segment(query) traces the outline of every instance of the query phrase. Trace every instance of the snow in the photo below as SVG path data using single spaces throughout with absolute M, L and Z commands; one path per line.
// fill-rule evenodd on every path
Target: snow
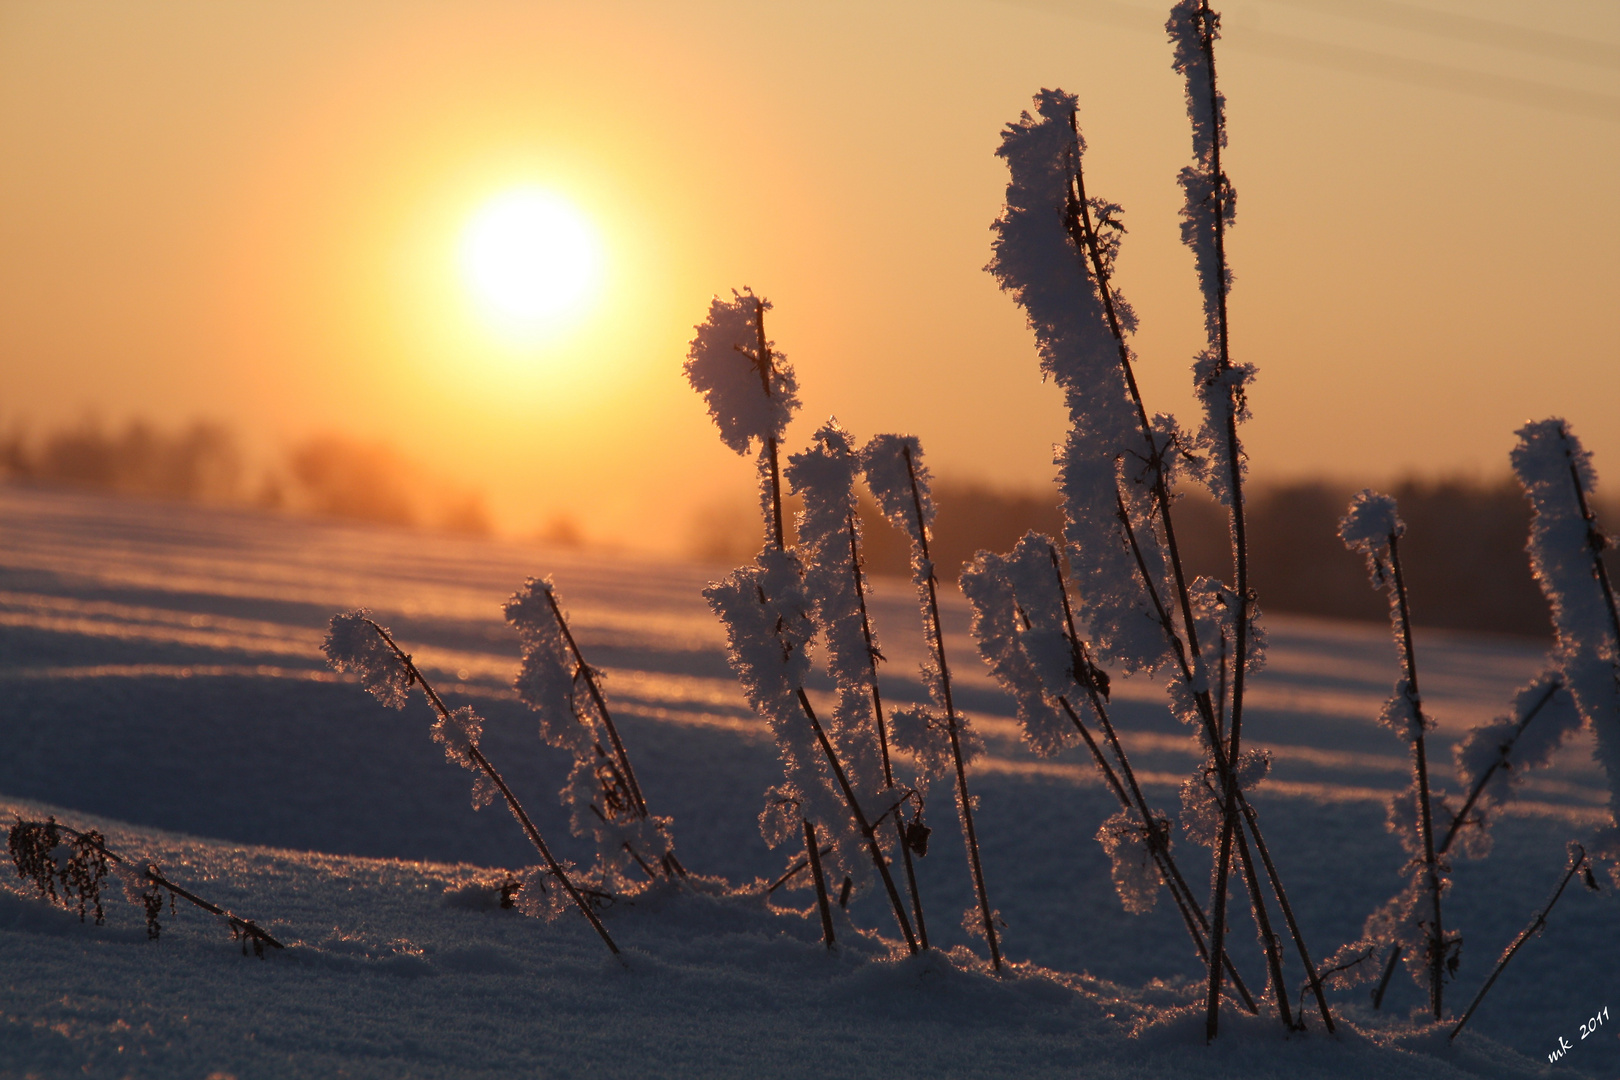
M 724 632 L 701 595 L 719 569 L 373 528 L 323 525 L 224 510 L 0 487 L 0 812 L 102 829 L 115 850 L 154 860 L 176 881 L 272 932 L 289 947 L 255 960 L 209 915 L 181 909 L 149 943 L 141 911 L 110 896 L 105 927 L 48 906 L 12 875 L 0 887 L 0 1076 L 703 1076 L 1508 1077 L 1544 1075 L 1561 1035 L 1575 1047 L 1555 1068 L 1599 1078 L 1620 1073 L 1620 1043 L 1609 1029 L 1581 1041 L 1577 1025 L 1618 998 L 1616 895 L 1570 886 L 1542 934 L 1523 947 L 1456 1044 L 1408 1015 L 1423 1002 L 1410 981 L 1395 980 L 1384 1012 L 1370 1011 L 1365 988 L 1331 992 L 1342 1034 L 1286 1037 L 1273 1017 L 1226 1012 L 1217 1044 L 1203 1045 L 1202 972 L 1172 904 L 1135 916 L 1121 909 L 1109 857 L 1092 839 L 1120 807 L 1079 746 L 1040 758 L 1025 745 L 1015 708 L 974 653 L 968 604 L 948 585 L 939 593 L 958 703 L 985 742 L 971 770 L 985 874 L 1003 918 L 1008 973 L 990 976 L 982 945 L 952 923 L 974 897 L 948 813 L 916 871 L 936 951 L 906 957 L 880 889 L 858 890 L 847 912 L 834 907 L 839 949 L 826 951 L 808 892 L 759 888 L 782 864 L 758 835 L 759 794 L 782 776 L 774 739 L 727 669 Z M 400 639 L 452 709 L 472 706 L 484 720 L 481 742 L 562 858 L 589 864 L 591 840 L 569 836 L 568 811 L 555 797 L 573 755 L 544 745 L 512 687 L 522 650 L 501 606 L 527 578 L 554 579 L 585 657 L 606 673 L 604 688 L 650 806 L 674 820 L 694 885 L 661 884 L 602 915 L 625 957 L 619 965 L 580 917 L 545 922 L 499 906 L 500 884 L 535 861 L 518 827 L 498 808 L 475 814 L 462 775 L 430 740 L 431 713 L 417 694 L 396 714 L 326 667 L 320 649 L 331 615 L 365 606 Z M 1384 828 L 1385 802 L 1409 783 L 1409 763 L 1376 720 L 1398 662 L 1386 629 L 1271 617 L 1267 666 L 1250 688 L 1245 739 L 1270 753 L 1271 773 L 1252 793 L 1314 954 L 1328 957 L 1400 886 L 1404 853 Z M 1446 1000 L 1463 1005 L 1566 867 L 1565 845 L 1607 825 L 1607 784 L 1585 732 L 1570 736 L 1495 814 L 1493 854 L 1454 866 L 1446 922 L 1465 935 L 1461 966 Z M 1502 716 L 1546 661 L 1535 644 L 1417 629 L 1436 762 L 1477 726 Z M 1202 755 L 1151 679 L 1113 673 L 1111 712 L 1153 803 L 1167 806 Z M 912 583 L 875 578 L 867 601 L 885 645 L 884 692 L 898 706 L 925 703 L 925 647 Z M 1266 981 L 1249 927 L 1231 935 L 1249 985 Z M 806 684 L 818 711 L 830 712 L 836 688 L 818 669 Z M 1177 835 L 1177 855 L 1198 882 L 1209 855 Z

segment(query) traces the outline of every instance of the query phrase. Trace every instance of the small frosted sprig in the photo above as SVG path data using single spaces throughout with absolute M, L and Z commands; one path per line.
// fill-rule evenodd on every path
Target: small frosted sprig
M 387 707 L 398 709 L 404 707 L 412 681 L 409 669 L 380 635 L 369 610 L 363 608 L 333 616 L 322 649 L 332 666 L 340 672 L 353 672 L 359 676 L 363 687 Z
M 697 326 L 684 369 L 690 384 L 702 395 L 726 445 L 738 454 L 746 454 L 753 443 L 780 440 L 797 406 L 797 383 L 792 369 L 770 341 L 764 340 L 760 328 L 763 312 L 771 309 L 770 301 L 757 297 L 747 288 L 732 291 L 732 300 L 713 297 L 706 320 Z

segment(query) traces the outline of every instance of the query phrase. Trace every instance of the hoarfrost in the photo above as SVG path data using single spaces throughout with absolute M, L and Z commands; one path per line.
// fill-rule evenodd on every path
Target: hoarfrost
M 1145 836 L 1143 827 L 1129 810 L 1120 810 L 1103 822 L 1095 837 L 1110 858 L 1112 879 L 1125 910 L 1133 914 L 1146 914 L 1156 906 L 1160 878 L 1157 865 Z
M 574 763 L 559 796 L 569 810 L 571 833 L 594 841 L 607 883 L 626 887 L 654 874 L 650 867 L 662 863 L 673 849 L 669 819 L 647 815 L 617 760 L 606 751 L 602 724 L 585 685 L 586 676 L 601 677 L 577 661 L 564 633 L 564 615 L 551 580 L 530 578 L 505 604 L 505 615 L 519 635 L 523 658 L 514 684 L 519 696 L 538 716 L 541 740 L 573 755 Z
M 973 610 L 972 632 L 980 653 L 997 682 L 1013 698 L 1024 737 L 1035 752 L 1046 757 L 1056 753 L 1077 736 L 1072 726 L 1047 700 L 1033 662 L 1026 653 L 1017 600 L 1006 558 L 981 550 L 962 574 L 960 585 Z
M 874 661 L 881 656 L 866 613 L 864 576 L 858 556 L 861 533 L 854 485 L 861 463 L 848 434 L 832 420 L 817 431 L 813 448 L 792 456 L 785 471 L 794 492 L 805 500 L 799 519 L 798 546 L 804 564 L 804 590 L 827 649 L 828 669 L 838 689 L 838 700 L 826 726 L 853 785 L 861 798 L 884 789 L 887 776 L 873 700 Z
M 333 615 L 322 648 L 332 666 L 339 671 L 350 671 L 358 674 L 365 689 L 386 707 L 401 709 L 407 700 L 410 681 L 408 671 L 382 637 L 366 608 Z
M 1612 542 L 1599 530 L 1588 501 L 1597 481 L 1590 457 L 1562 419 L 1555 418 L 1524 425 L 1510 459 L 1534 511 L 1528 547 L 1532 569 L 1551 606 L 1566 684 L 1582 717 L 1591 725 L 1597 740 L 1597 755 L 1609 777 L 1611 818 L 1620 824 L 1620 621 L 1600 553 Z M 1610 869 L 1620 881 L 1619 861 Z
M 706 320 L 697 326 L 684 369 L 690 384 L 702 395 L 726 445 L 740 455 L 747 453 L 753 442 L 779 441 L 798 403 L 796 379 L 792 369 L 762 332 L 763 313 L 771 308 L 770 301 L 757 297 L 747 287 L 741 292 L 733 290 L 731 301 L 713 297 Z

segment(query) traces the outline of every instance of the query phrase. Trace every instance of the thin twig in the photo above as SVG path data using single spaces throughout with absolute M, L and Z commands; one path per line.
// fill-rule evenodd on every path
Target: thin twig
M 559 881 L 615 957 L 619 957 L 620 952 L 603 924 L 549 850 L 540 832 L 498 772 L 475 743 L 469 741 L 462 749 L 497 788 L 505 799 L 510 811 L 547 865 L 549 873 Z M 382 638 L 405 668 L 409 679 L 420 685 L 429 701 L 441 718 L 448 719 L 450 712 L 440 696 L 422 675 L 409 654 L 405 652 L 382 626 L 368 618 L 367 622 Z
M 912 953 L 917 953 L 919 948 L 904 907 L 889 871 L 886 859 L 877 840 L 875 827 L 869 820 L 860 806 L 846 773 L 803 688 L 795 687 L 800 705 L 823 751 L 854 821 L 866 840 L 871 855 L 885 887 L 897 920 Z
M 1441 883 L 1433 834 L 1424 733 L 1425 722 L 1419 690 L 1407 595 L 1399 552 L 1397 536 L 1392 532 L 1388 538 L 1398 621 L 1406 676 L 1406 690 L 1413 712 L 1413 729 L 1414 767 L 1418 788 L 1420 839 L 1423 845 L 1424 864 L 1431 896 L 1431 921 L 1429 929 L 1430 1006 L 1437 1021 L 1443 1017 L 1443 988 L 1446 945 L 1441 918 Z
M 1447 1039 L 1455 1039 L 1513 956 L 1531 936 L 1546 925 L 1548 915 L 1575 874 L 1588 864 L 1587 854 L 1583 846 L 1574 843 L 1570 864 L 1550 899 L 1505 951 L 1495 967 L 1459 1021 L 1449 1034 Z
M 916 521 L 916 534 L 919 551 L 927 571 L 926 585 L 929 616 L 933 633 L 941 694 L 946 713 L 947 729 L 955 767 L 958 801 L 973 880 L 981 912 L 982 923 L 994 970 L 999 972 L 1002 965 L 999 941 L 984 879 L 960 741 L 958 720 L 954 706 L 949 669 L 946 657 L 943 628 L 937 600 L 936 578 L 928 546 L 927 531 L 910 444 L 902 444 L 907 469 Z
M 815 827 L 809 819 L 805 817 L 803 824 L 808 864 L 811 868 L 824 935 L 824 942 L 827 949 L 832 950 L 835 945 L 835 937 L 825 879 L 816 837 Z
M 1059 702 L 1088 746 L 1099 769 L 1127 813 L 1133 810 L 1141 820 L 1149 850 L 1159 867 L 1162 879 L 1177 905 L 1202 960 L 1208 964 L 1208 951 L 1203 936 L 1208 930 L 1207 919 L 1170 855 L 1168 837 L 1158 825 L 1149 807 L 1121 742 L 1112 724 L 1098 684 L 1096 668 L 1078 634 L 1066 582 L 1055 547 L 1048 542 L 1048 552 L 1061 599 L 1065 618 L 1066 635 L 1071 651 L 1071 668 L 1077 683 L 1085 689 L 1094 713 L 1098 719 L 1131 793 L 1128 797 L 1125 788 L 1076 711 L 1065 697 L 1059 696 Z M 1251 1013 L 1258 1013 L 1258 1007 L 1228 957 L 1225 963 L 1235 988 Z
M 17 825 L 45 828 L 53 824 L 55 829 L 90 845 L 100 854 L 112 862 L 138 868 L 140 873 L 150 882 L 225 920 L 235 934 L 252 939 L 257 947 L 266 945 L 283 950 L 283 945 L 252 920 L 242 918 L 204 899 L 167 878 L 155 863 L 137 864 L 108 848 L 98 832 L 85 832 L 52 820 L 48 823 L 18 819 Z
M 877 668 L 881 655 L 875 643 L 865 597 L 863 563 L 860 552 L 855 514 L 852 510 L 846 516 L 852 572 L 867 655 L 874 722 L 878 738 L 886 790 L 895 789 Z M 894 816 L 896 843 L 901 854 L 919 944 L 922 949 L 929 949 L 926 926 L 909 845 L 906 841 L 905 827 L 898 812 Z

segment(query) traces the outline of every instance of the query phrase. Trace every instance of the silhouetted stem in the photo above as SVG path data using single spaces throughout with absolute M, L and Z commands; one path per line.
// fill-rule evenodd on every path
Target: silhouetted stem
M 1424 736 L 1424 720 L 1418 683 L 1407 596 L 1398 549 L 1398 538 L 1392 533 L 1388 538 L 1396 601 L 1396 611 L 1406 677 L 1407 692 L 1413 711 L 1413 727 L 1414 769 L 1418 787 L 1420 839 L 1423 845 L 1424 863 L 1430 891 L 1432 920 L 1429 932 L 1430 1004 L 1436 1021 L 1443 1017 L 1443 985 L 1445 954 L 1445 940 L 1441 918 L 1441 886 L 1433 833 Z
M 854 513 L 850 512 L 846 518 L 852 571 L 867 656 L 874 721 L 879 743 L 885 786 L 890 792 L 895 789 L 887 739 L 886 726 L 878 677 L 877 664 L 881 657 L 875 643 L 865 598 L 863 568 Z M 929 948 L 928 937 L 911 855 L 900 814 L 896 811 L 894 818 L 897 845 L 901 855 L 919 944 L 924 949 Z
M 1604 598 L 1616 649 L 1620 651 L 1620 614 L 1617 609 L 1614 593 L 1602 555 L 1607 543 L 1596 523 L 1595 517 L 1588 504 L 1575 461 L 1569 454 L 1567 433 L 1560 424 L 1560 433 L 1569 463 L 1569 469 L 1578 507 L 1587 529 L 1587 545 L 1592 557 L 1594 575 L 1598 581 Z
M 1496 771 L 1507 765 L 1512 749 L 1529 724 L 1563 685 L 1561 679 L 1555 679 L 1531 707 L 1526 712 L 1511 735 L 1500 747 L 1498 756 L 1477 778 L 1460 810 L 1453 818 L 1437 850 L 1437 855 L 1444 855 L 1449 849 L 1450 845 Z
M 608 733 L 620 769 L 629 791 L 635 801 L 637 816 L 644 819 L 649 816 L 646 804 L 629 759 L 591 667 L 585 660 L 552 591 L 547 589 L 544 594 L 572 655 L 578 672 L 582 674 L 592 701 Z
M 805 837 L 807 858 L 813 877 L 819 911 L 823 927 L 825 947 L 830 950 L 834 948 L 835 938 L 824 874 L 814 826 L 808 819 L 804 819 L 803 824 Z
M 1002 964 L 998 937 L 984 879 L 960 741 L 958 720 L 954 707 L 949 670 L 945 652 L 943 628 L 937 601 L 936 579 L 927 541 L 927 527 L 921 504 L 919 487 L 909 445 L 903 445 L 916 522 L 916 540 L 920 555 L 927 569 L 926 583 L 927 613 L 932 627 L 940 685 L 955 770 L 958 801 L 973 880 L 981 912 L 982 923 L 994 970 L 999 972 Z
M 803 711 L 822 749 L 852 817 L 867 843 L 870 852 L 890 900 L 898 923 L 912 953 L 919 952 L 919 947 L 877 839 L 875 829 L 862 809 L 835 750 L 821 725 L 803 688 L 796 687 L 797 697 Z
M 511 813 L 546 864 L 549 873 L 560 883 L 612 953 L 618 958 L 620 952 L 605 927 L 549 850 L 540 832 L 504 780 L 475 743 L 468 742 L 462 749 L 502 794 Z M 441 718 L 449 719 L 450 712 L 438 693 L 422 675 L 412 659 L 379 624 L 367 618 L 368 623 L 389 647 L 406 670 L 409 680 L 420 685 L 429 702 Z
M 252 920 L 241 918 L 182 887 L 166 877 L 155 863 L 138 864 L 118 854 L 93 835 L 59 823 L 54 823 L 57 830 L 79 840 L 87 842 L 109 861 L 127 866 L 138 866 L 144 877 L 153 884 L 161 887 L 202 909 L 225 920 L 235 933 L 277 949 L 285 947 Z M 17 824 L 44 827 L 44 823 L 19 819 Z
M 1582 845 L 1576 844 L 1569 866 L 1548 902 L 1508 947 L 1456 1026 L 1449 1032 L 1448 1039 L 1454 1039 L 1467 1023 L 1478 1006 L 1511 959 L 1527 940 L 1546 925 L 1548 916 L 1570 881 L 1587 861 L 1587 855 Z

